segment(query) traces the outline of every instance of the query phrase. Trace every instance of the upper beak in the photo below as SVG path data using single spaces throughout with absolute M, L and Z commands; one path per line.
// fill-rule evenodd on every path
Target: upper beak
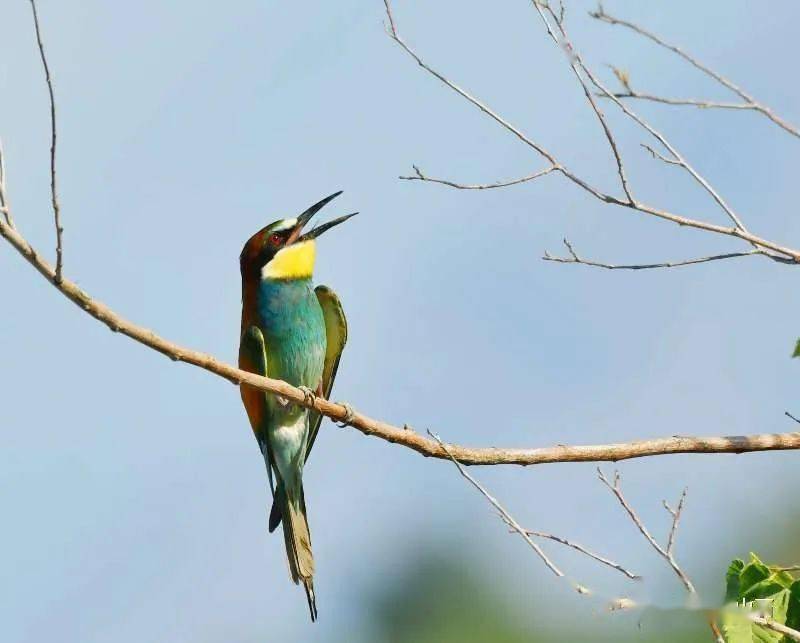
M 313 205 L 297 217 L 297 223 L 290 236 L 287 241 L 287 245 L 298 241 L 304 241 L 316 238 L 327 230 L 345 221 L 355 215 L 356 213 L 349 214 L 335 219 L 324 224 L 315 227 L 306 233 L 301 235 L 301 233 L 304 227 L 318 211 L 335 198 L 339 196 L 342 192 L 338 191 Z

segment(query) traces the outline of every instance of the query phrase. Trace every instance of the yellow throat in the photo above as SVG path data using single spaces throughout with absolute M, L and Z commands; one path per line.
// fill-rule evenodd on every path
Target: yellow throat
M 293 244 L 278 251 L 274 257 L 262 269 L 261 274 L 263 279 L 279 279 L 284 280 L 310 278 L 313 274 L 315 259 L 315 244 L 314 239 Z

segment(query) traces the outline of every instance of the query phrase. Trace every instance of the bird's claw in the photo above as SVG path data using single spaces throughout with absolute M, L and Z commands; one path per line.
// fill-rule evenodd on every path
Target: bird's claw
M 299 390 L 303 392 L 304 396 L 304 401 L 308 404 L 313 406 L 317 398 L 316 392 L 308 387 L 304 386 L 298 386 Z
M 352 422 L 355 418 L 355 412 L 353 408 L 349 403 L 345 402 L 338 402 L 344 408 L 346 412 L 345 416 L 342 420 L 336 421 L 336 424 L 341 427 L 350 426 Z

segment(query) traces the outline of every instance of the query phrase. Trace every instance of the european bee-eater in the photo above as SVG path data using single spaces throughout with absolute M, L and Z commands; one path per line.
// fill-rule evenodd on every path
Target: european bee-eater
M 285 381 L 307 391 L 309 396 L 329 397 L 347 335 L 346 320 L 338 296 L 326 286 L 312 287 L 316 238 L 325 231 L 347 220 L 352 214 L 340 217 L 303 233 L 303 228 L 321 208 L 342 192 L 338 192 L 320 201 L 297 217 L 279 220 L 258 231 L 245 244 L 240 257 L 243 302 L 239 358 L 239 366 L 244 370 Z M 306 593 L 312 621 L 316 620 L 317 611 L 313 585 L 314 563 L 302 481 L 303 468 L 320 426 L 322 415 L 277 396 L 243 385 L 241 396 L 266 465 L 273 502 L 269 518 L 270 533 L 282 522 L 290 575 L 295 584 L 302 582 Z

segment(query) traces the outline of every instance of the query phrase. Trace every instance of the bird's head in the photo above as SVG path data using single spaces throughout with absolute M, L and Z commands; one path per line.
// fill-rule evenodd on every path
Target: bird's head
M 324 232 L 354 216 L 356 213 L 346 215 L 317 226 L 304 233 L 303 228 L 319 210 L 342 193 L 336 192 L 313 205 L 297 217 L 278 220 L 261 229 L 247 240 L 240 255 L 240 265 L 243 276 L 258 276 L 267 279 L 299 279 L 312 277 L 315 257 L 315 239 Z

